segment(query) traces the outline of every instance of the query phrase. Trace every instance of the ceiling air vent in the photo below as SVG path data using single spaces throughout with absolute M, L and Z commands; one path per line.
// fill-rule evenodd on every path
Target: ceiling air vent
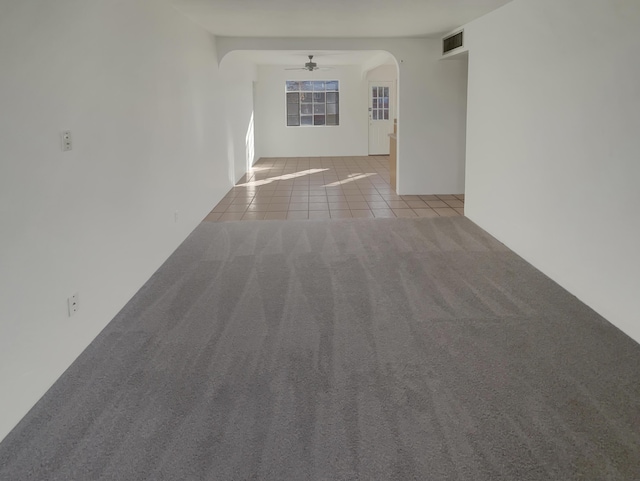
M 453 50 L 463 46 L 463 38 L 464 30 L 454 34 L 443 38 L 443 55 Z

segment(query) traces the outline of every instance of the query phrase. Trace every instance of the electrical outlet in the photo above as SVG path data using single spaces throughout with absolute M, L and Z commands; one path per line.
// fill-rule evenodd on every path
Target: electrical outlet
M 65 131 L 61 133 L 62 143 L 62 151 L 68 151 L 72 150 L 72 138 L 71 131 Z
M 69 317 L 73 316 L 78 310 L 79 306 L 78 297 L 78 293 L 75 293 L 67 299 L 68 305 L 68 313 Z

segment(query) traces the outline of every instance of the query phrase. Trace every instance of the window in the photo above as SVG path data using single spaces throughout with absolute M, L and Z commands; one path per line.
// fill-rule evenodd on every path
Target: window
M 286 104 L 287 126 L 339 126 L 339 81 L 335 80 L 327 81 L 286 81 Z
M 389 87 L 373 86 L 372 89 L 372 105 L 371 109 L 372 115 L 372 120 L 389 120 Z

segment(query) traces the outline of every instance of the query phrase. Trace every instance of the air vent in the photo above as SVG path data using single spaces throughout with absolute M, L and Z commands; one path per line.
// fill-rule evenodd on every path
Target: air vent
M 457 33 L 444 38 L 443 41 L 443 55 L 453 50 L 463 46 L 463 36 L 464 30 Z

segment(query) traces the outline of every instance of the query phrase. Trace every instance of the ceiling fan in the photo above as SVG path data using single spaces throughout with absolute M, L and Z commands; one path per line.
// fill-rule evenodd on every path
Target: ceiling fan
M 310 61 L 306 63 L 305 62 L 304 67 L 296 68 L 288 68 L 284 70 L 306 70 L 312 72 L 312 71 L 321 70 L 330 70 L 330 67 L 321 68 L 317 66 L 317 63 L 313 62 L 313 55 L 308 55 L 309 60 Z

